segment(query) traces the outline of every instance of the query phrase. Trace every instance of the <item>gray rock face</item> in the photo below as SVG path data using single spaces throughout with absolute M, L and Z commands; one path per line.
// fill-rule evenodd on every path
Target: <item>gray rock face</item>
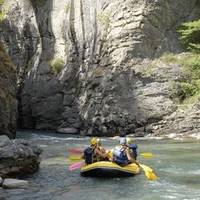
M 19 139 L 11 140 L 9 140 L 9 138 L 5 136 L 0 136 L 0 142 L 1 140 L 0 147 L 0 161 L 1 159 L 0 166 L 0 176 L 6 176 L 18 174 L 25 174 L 32 173 L 38 170 L 40 161 L 39 159 L 39 155 L 40 155 L 42 151 L 38 146 L 34 145 L 27 141 Z
M 17 107 L 16 94 L 16 70 L 12 63 L 11 63 L 10 59 L 6 53 L 3 46 L 1 42 L 0 43 L 0 135 L 4 135 L 5 134 L 9 136 L 11 138 L 15 138 L 16 124 Z
M 178 109 L 170 98 L 170 81 L 177 79 L 178 67 L 159 63 L 154 64 L 151 60 L 158 57 L 164 52 L 169 51 L 177 54 L 182 51 L 176 32 L 177 27 L 184 21 L 193 19 L 199 14 L 200 6 L 197 0 L 160 1 L 156 0 L 115 0 L 111 1 L 103 0 L 86 1 L 66 0 L 33 1 L 27 0 L 12 0 L 7 3 L 11 5 L 7 20 L 0 26 L 1 36 L 8 48 L 9 53 L 18 68 L 19 80 L 19 93 L 18 97 L 19 103 L 20 126 L 24 128 L 47 129 L 55 129 L 64 128 L 68 130 L 74 129 L 83 134 L 96 134 L 113 135 L 122 131 L 129 133 L 140 132 L 138 128 L 153 124 L 174 113 Z M 62 60 L 63 65 L 52 65 L 52 60 Z
M 175 112 L 168 116 L 166 116 L 160 121 L 156 123 L 151 124 L 148 128 L 149 130 L 149 134 L 153 135 L 153 136 L 169 134 L 181 135 L 186 137 L 189 136 L 200 137 L 199 133 L 200 125 L 199 126 L 200 120 L 200 103 L 198 102 L 191 107 L 187 109 L 179 109 Z

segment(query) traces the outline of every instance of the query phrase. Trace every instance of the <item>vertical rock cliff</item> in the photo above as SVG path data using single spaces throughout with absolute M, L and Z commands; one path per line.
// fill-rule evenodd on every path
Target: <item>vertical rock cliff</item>
M 180 53 L 182 49 L 178 40 L 176 29 L 182 22 L 194 19 L 199 16 L 199 10 L 200 6 L 197 0 L 179 0 L 175 1 L 171 0 L 115 0 L 111 1 L 103 0 L 10 0 L 8 4 L 10 9 L 7 20 L 1 27 L 1 38 L 7 46 L 8 52 L 17 68 L 19 89 L 18 95 L 19 105 L 19 126 L 23 128 L 48 129 L 66 128 L 68 131 L 101 134 L 109 135 L 123 131 L 127 133 L 133 133 L 136 129 L 159 121 L 174 112 L 177 108 L 170 96 L 170 81 L 176 80 L 179 69 L 177 66 L 169 66 L 151 61 L 166 52 Z
M 16 70 L 14 66 L 11 62 L 10 59 L 6 53 L 3 46 L 1 42 L 0 43 L 0 135 L 6 135 L 10 137 L 11 138 L 15 138 L 16 124 L 17 103 L 16 98 Z

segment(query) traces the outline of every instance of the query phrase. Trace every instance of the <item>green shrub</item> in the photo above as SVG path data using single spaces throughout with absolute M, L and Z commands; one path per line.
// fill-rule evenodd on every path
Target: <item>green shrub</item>
M 65 6 L 65 12 L 68 13 L 70 9 L 70 4 L 68 2 Z
M 0 6 L 4 4 L 5 0 L 0 0 Z
M 5 0 L 0 0 L 0 23 L 3 19 L 4 20 L 6 13 L 3 8 L 3 5 Z
M 185 105 L 186 101 L 188 104 L 193 103 L 197 100 L 200 95 L 200 42 L 200 19 L 192 22 L 183 23 L 178 30 L 178 31 L 180 35 L 180 40 L 187 50 L 191 51 L 193 53 L 189 53 L 177 60 L 177 64 L 178 62 L 182 68 L 182 80 L 173 84 L 172 91 L 172 98 L 177 99 L 180 103 L 184 103 Z
M 181 65 L 183 69 L 183 73 L 186 79 L 189 79 L 189 81 L 196 80 L 200 79 L 200 54 L 187 54 L 187 55 L 183 57 L 183 58 L 179 60 L 179 64 Z
M 105 11 L 100 13 L 97 15 L 97 20 L 100 25 L 104 28 L 105 34 L 106 36 L 107 34 L 111 19 L 111 12 Z
M 168 52 L 164 53 L 160 58 L 160 60 L 162 60 L 164 62 L 169 64 L 170 63 L 176 63 L 178 59 L 177 60 L 177 56 L 172 53 Z
M 197 100 L 196 96 L 199 96 L 200 92 L 200 55 L 195 53 L 196 54 L 189 53 L 179 59 L 178 62 L 182 68 L 182 80 L 177 82 L 174 82 L 172 86 L 172 92 L 171 97 L 176 100 L 180 103 L 188 102 L 189 103 L 194 102 L 189 100 L 192 99 L 196 99 Z
M 47 0 L 34 0 L 36 4 L 40 7 L 44 6 L 46 4 Z
M 5 18 L 5 13 L 1 12 L 0 13 L 0 22 L 4 20 Z
M 180 34 L 180 39 L 182 43 L 185 47 L 187 50 L 199 53 L 200 51 L 200 19 L 195 21 L 184 23 L 182 24 L 178 30 L 178 31 Z
M 187 98 L 188 98 L 195 95 L 196 93 L 196 89 L 195 85 L 194 85 L 190 83 L 184 82 L 180 82 L 177 88 L 177 96 L 181 102 Z
M 153 75 L 156 69 L 156 64 L 152 62 L 151 64 L 146 66 L 144 70 L 143 69 L 142 74 L 146 77 Z
M 50 69 L 52 73 L 57 75 L 58 74 L 61 72 L 64 66 L 64 62 L 62 58 L 56 58 L 52 59 L 49 63 L 50 67 Z

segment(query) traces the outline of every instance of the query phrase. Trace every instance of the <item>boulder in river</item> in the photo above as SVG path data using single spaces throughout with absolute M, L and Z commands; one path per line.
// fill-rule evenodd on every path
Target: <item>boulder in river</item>
M 22 180 L 13 179 L 7 178 L 9 179 L 5 179 L 3 182 L 2 187 L 6 189 L 12 189 L 23 188 L 27 188 L 28 186 L 28 181 Z
M 3 135 L 5 136 L 0 136 L 0 176 L 2 177 L 6 177 L 11 175 L 26 174 L 33 173 L 37 171 L 39 167 L 40 161 L 39 157 L 42 151 L 42 149 L 28 141 L 21 139 L 10 140 L 7 136 Z

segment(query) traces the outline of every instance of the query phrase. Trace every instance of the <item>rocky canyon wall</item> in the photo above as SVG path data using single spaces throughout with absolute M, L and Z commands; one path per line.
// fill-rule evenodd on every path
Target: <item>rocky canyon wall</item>
M 5 134 L 11 138 L 15 138 L 17 110 L 16 89 L 16 70 L 10 59 L 5 51 L 2 43 L 0 41 L 0 135 L 4 135 Z
M 133 133 L 142 127 L 146 127 L 161 120 L 175 112 L 177 108 L 170 96 L 171 89 L 170 82 L 178 78 L 180 68 L 176 65 L 167 65 L 161 62 L 152 62 L 165 52 L 181 53 L 182 49 L 178 40 L 176 29 L 182 22 L 199 17 L 200 6 L 197 0 L 176 0 L 116 0 L 110 1 L 104 0 L 11 0 L 8 3 L 9 13 L 7 19 L 0 27 L 1 36 L 15 65 L 17 66 L 19 91 L 18 89 L 19 113 L 18 125 L 22 128 L 51 129 L 67 128 L 65 130 L 75 133 L 112 135 L 120 132 Z

